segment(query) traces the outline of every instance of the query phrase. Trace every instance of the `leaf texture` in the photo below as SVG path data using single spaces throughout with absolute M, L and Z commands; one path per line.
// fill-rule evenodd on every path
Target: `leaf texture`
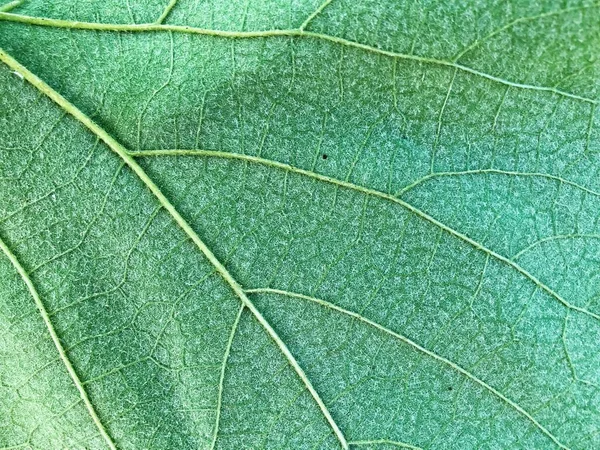
M 587 449 L 600 448 L 600 133 L 600 4 L 590 2 L 374 1 L 159 0 L 118 2 L 17 0 L 0 7 L 0 424 L 1 448 L 80 449 Z

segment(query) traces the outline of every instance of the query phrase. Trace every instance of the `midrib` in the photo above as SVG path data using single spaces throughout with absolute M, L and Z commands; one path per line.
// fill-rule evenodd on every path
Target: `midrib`
M 171 216 L 215 268 L 248 310 L 252 312 L 256 319 L 275 342 L 316 402 L 344 450 L 348 450 L 348 443 L 320 396 L 284 342 L 248 297 L 240 285 L 206 245 L 153 181 L 129 154 L 122 145 L 69 101 L 8 54 L 0 48 L 0 60 L 20 74 L 35 87 L 85 126 L 110 147 L 138 177 L 157 199 L 160 204 Z

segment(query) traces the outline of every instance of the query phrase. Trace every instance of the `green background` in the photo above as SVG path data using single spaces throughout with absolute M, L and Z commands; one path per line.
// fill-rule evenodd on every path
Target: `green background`
M 0 14 L 0 182 L 0 436 L 3 448 L 78 449 L 332 449 L 348 447 L 364 449 L 600 449 L 600 112 L 600 7 L 587 1 L 304 1 L 158 1 L 26 0 Z

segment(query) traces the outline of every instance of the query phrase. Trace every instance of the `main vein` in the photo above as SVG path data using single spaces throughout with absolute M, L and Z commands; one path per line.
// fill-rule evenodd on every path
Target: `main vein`
M 0 237 L 0 248 L 12 264 L 26 285 L 38 309 L 46 327 L 63 363 L 85 406 L 95 425 L 106 443 L 111 450 L 116 450 L 116 446 L 98 416 L 79 377 L 76 372 L 66 353 L 50 319 L 49 315 L 30 277 L 18 259 L 12 252 L 5 242 Z
M 320 396 L 286 345 L 268 322 L 247 296 L 239 284 L 213 253 L 152 180 L 121 144 L 80 110 L 33 73 L 0 48 L 0 60 L 22 76 L 35 87 L 80 122 L 98 137 L 114 151 L 154 195 L 160 204 L 171 216 L 209 261 L 245 306 L 253 315 L 277 345 L 310 393 L 322 412 L 344 450 L 348 450 L 348 443 Z
M 373 46 L 330 35 L 322 33 L 307 31 L 303 29 L 280 29 L 261 31 L 231 31 L 207 29 L 190 26 L 151 23 L 143 24 L 117 24 L 85 22 L 29 16 L 0 12 L 0 20 L 58 28 L 123 32 L 150 32 L 167 31 L 238 39 L 275 37 L 279 36 L 312 38 L 337 44 L 393 58 L 417 61 L 422 63 L 439 65 L 456 69 L 505 85 L 522 89 L 546 92 L 593 104 L 599 104 L 600 101 L 561 90 L 554 87 L 534 85 L 510 81 L 457 63 L 457 62 L 402 53 L 381 49 Z
M 395 332 L 390 329 L 355 312 L 345 309 L 327 301 L 298 293 L 278 289 L 266 288 L 246 289 L 247 294 L 257 293 L 261 293 L 281 295 L 310 301 L 333 310 L 349 316 L 369 325 L 391 336 L 412 347 L 418 351 L 450 367 L 463 375 L 490 392 L 516 410 L 530 421 L 541 431 L 562 449 L 567 450 L 569 449 L 563 444 L 548 430 L 542 425 L 529 413 L 516 403 L 494 388 L 465 369 L 451 361 L 425 348 L 403 335 Z
M 581 307 L 572 304 L 551 288 L 511 259 L 498 253 L 440 221 L 418 208 L 396 196 L 349 182 L 338 179 L 276 161 L 259 157 L 229 152 L 206 150 L 148 150 L 132 152 L 129 154 L 136 157 L 143 156 L 201 156 L 243 160 L 295 173 L 335 185 L 387 200 L 401 206 L 422 219 L 432 224 L 453 236 L 467 243 L 478 250 L 508 265 L 548 294 L 569 309 L 582 313 L 600 321 L 600 315 Z

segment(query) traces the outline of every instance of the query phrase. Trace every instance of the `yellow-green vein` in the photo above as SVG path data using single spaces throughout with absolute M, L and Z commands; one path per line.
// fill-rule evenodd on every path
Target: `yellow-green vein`
M 269 323 L 246 295 L 243 289 L 172 204 L 153 181 L 120 143 L 59 93 L 0 48 L 0 60 L 19 74 L 41 92 L 71 115 L 98 137 L 114 151 L 154 195 L 162 206 L 170 215 L 215 268 L 221 276 L 270 336 L 288 361 L 314 399 L 329 424 L 344 450 L 348 449 L 347 441 L 318 393 L 289 349 Z
M 449 360 L 425 348 L 403 335 L 395 332 L 386 327 L 363 316 L 355 312 L 345 309 L 327 301 L 299 293 L 276 289 L 268 288 L 246 289 L 246 294 L 257 294 L 261 293 L 281 295 L 313 302 L 338 312 L 342 313 L 369 325 L 391 336 L 412 347 L 416 350 L 448 366 L 490 392 L 516 410 L 530 421 L 559 447 L 564 450 L 570 450 L 566 446 L 559 441 L 555 436 L 519 405 L 508 398 L 503 394 L 474 375 L 465 369 Z
M 144 151 L 131 152 L 130 156 L 134 157 L 149 156 L 200 156 L 247 161 L 295 173 L 318 180 L 390 201 L 403 207 L 412 213 L 464 242 L 511 267 L 559 302 L 569 309 L 582 313 L 600 321 L 600 315 L 570 303 L 559 294 L 514 261 L 498 253 L 438 220 L 411 204 L 393 195 L 338 179 L 276 161 L 249 155 L 228 152 L 207 150 L 148 150 Z
M 562 9 L 549 11 L 531 16 L 517 18 L 494 30 L 485 36 L 480 38 L 475 39 L 472 43 L 468 45 L 455 56 L 452 60 L 456 62 L 466 54 L 471 51 L 482 43 L 518 24 L 527 22 L 570 13 L 573 12 L 583 11 L 587 9 L 598 8 L 600 4 L 595 4 L 573 7 L 569 7 Z
M 1 6 L 0 7 L 0 12 L 8 12 L 15 8 L 23 3 L 24 0 L 15 0 Z
M 218 435 L 222 405 L 222 401 L 224 385 L 225 371 L 232 345 L 243 311 L 246 307 L 242 304 L 237 314 L 233 324 L 231 330 L 226 346 L 222 362 L 219 381 L 217 402 L 215 424 L 213 432 L 212 440 L 210 449 L 213 450 L 215 447 Z
M 162 24 L 164 20 L 165 20 L 172 10 L 176 4 L 178 0 L 170 0 L 170 1 L 162 13 L 159 17 L 155 22 L 157 24 Z
M 511 176 L 518 177 L 535 177 L 544 178 L 573 187 L 596 197 L 600 197 L 600 192 L 593 190 L 582 185 L 559 176 L 541 172 L 526 172 L 512 171 L 497 169 L 472 169 L 474 170 L 457 171 L 439 172 L 430 173 L 416 180 L 410 184 L 402 188 L 393 195 L 397 196 L 401 196 L 410 190 L 432 179 L 447 177 L 456 177 L 474 175 L 482 175 L 486 174 Z
M 116 450 L 116 446 L 97 414 L 80 379 L 66 353 L 50 319 L 47 310 L 38 293 L 30 277 L 18 259 L 12 252 L 3 240 L 0 237 L 0 248 L 12 264 L 24 282 L 38 309 L 46 327 L 63 363 L 79 394 L 90 416 L 105 442 L 111 450 Z
M 301 24 L 299 28 L 301 31 L 305 29 L 311 21 L 313 21 L 329 4 L 333 1 L 331 0 L 325 0 L 316 10 L 307 17 L 305 21 Z
M 322 33 L 312 32 L 299 29 L 280 29 L 261 31 L 236 31 L 214 30 L 182 25 L 158 24 L 154 23 L 140 24 L 115 24 L 84 22 L 27 16 L 9 13 L 0 12 L 0 20 L 58 28 L 104 31 L 125 32 L 149 32 L 168 31 L 238 39 L 251 38 L 263 38 L 280 36 L 289 37 L 305 37 L 334 43 L 393 58 L 417 61 L 422 63 L 438 65 L 452 68 L 484 78 L 505 85 L 522 89 L 546 92 L 597 105 L 600 101 L 561 90 L 554 87 L 534 85 L 510 81 L 451 61 L 396 52 L 382 49 L 365 44 Z

